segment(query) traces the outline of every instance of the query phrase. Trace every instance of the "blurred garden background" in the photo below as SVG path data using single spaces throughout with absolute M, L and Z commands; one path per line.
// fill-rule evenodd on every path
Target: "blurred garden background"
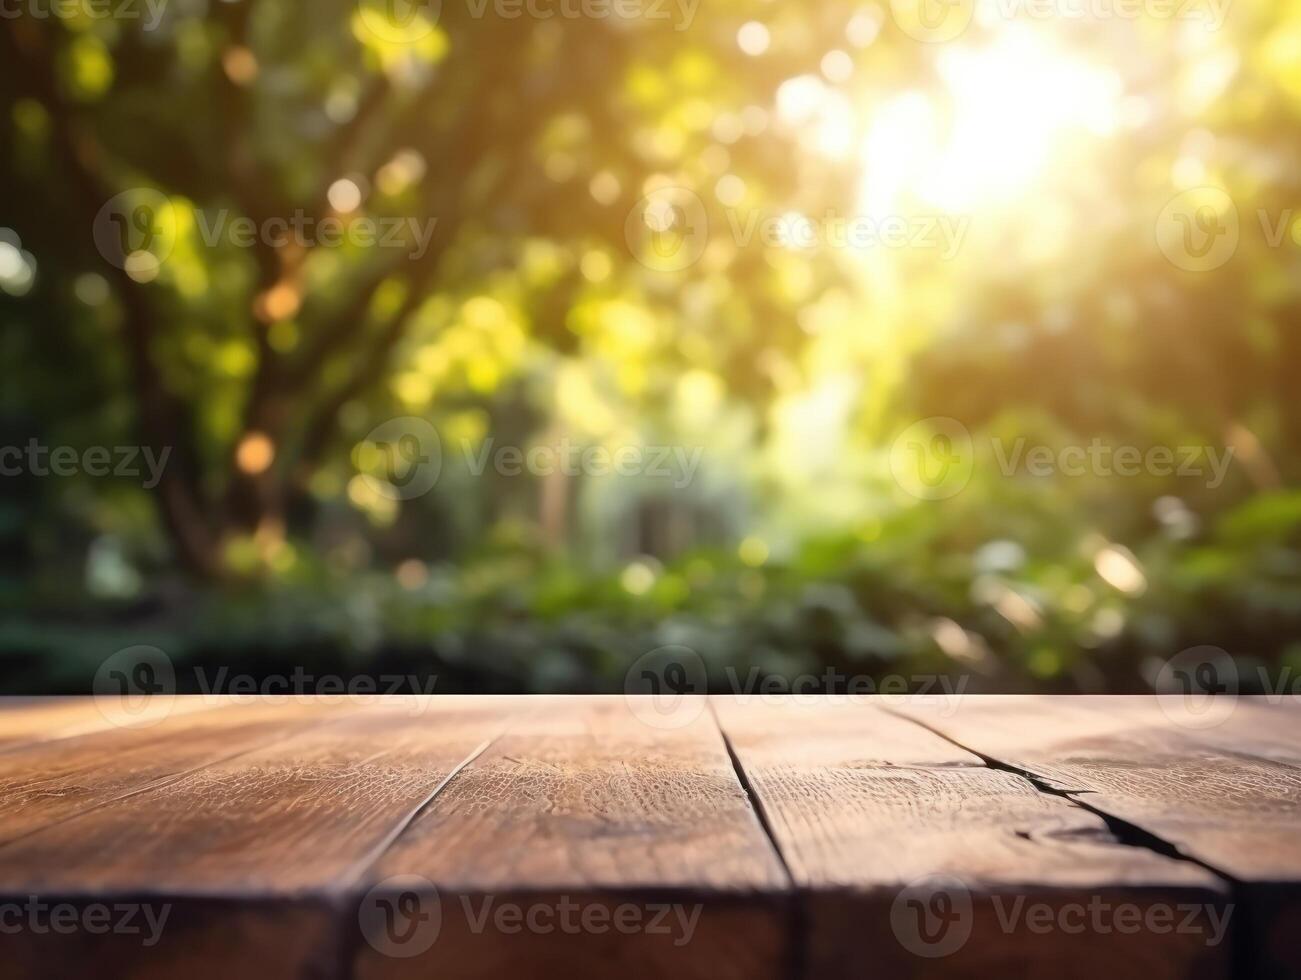
M 0 33 L 0 467 L 0 686 L 6 694 L 86 691 L 97 666 L 122 647 L 156 645 L 178 665 L 228 665 L 245 672 L 428 670 L 443 690 L 620 691 L 631 663 L 666 644 L 695 650 L 718 688 L 726 673 L 963 676 L 970 691 L 1150 691 L 1163 663 L 1188 647 L 1218 646 L 1236 658 L 1245 690 L 1301 669 L 1301 219 L 1301 9 L 1298 0 L 844 2 L 840 0 L 233 0 L 26 0 L 6 6 Z

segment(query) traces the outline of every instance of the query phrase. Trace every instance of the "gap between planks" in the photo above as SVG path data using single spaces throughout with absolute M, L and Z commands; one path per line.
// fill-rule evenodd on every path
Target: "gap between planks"
M 434 803 L 447 788 L 518 723 L 542 710 L 540 705 L 527 712 L 512 712 L 505 715 L 496 730 L 477 745 L 438 782 L 427 795 L 399 820 L 390 833 L 365 855 L 339 880 L 332 903 L 337 917 L 336 948 L 332 962 L 333 980 L 350 980 L 353 976 L 357 950 L 362 938 L 357 929 L 358 908 L 366 895 L 363 891 L 370 872 L 381 864 L 385 855 Z
M 789 927 L 790 931 L 789 958 L 785 971 L 789 980 L 804 980 L 808 975 L 808 909 L 788 859 L 775 832 L 769 815 L 761 797 L 755 790 L 731 739 L 718 715 L 714 698 L 708 700 L 709 713 L 730 760 L 738 782 L 755 813 L 757 821 L 785 874 L 791 894 Z
M 883 704 L 881 708 L 889 714 L 918 726 L 951 744 L 979 758 L 987 767 L 1020 777 L 1042 794 L 1061 798 L 1101 818 L 1119 844 L 1149 851 L 1170 859 L 1195 865 L 1222 880 L 1230 890 L 1230 897 L 1239 910 L 1238 925 L 1230 934 L 1231 977 L 1252 978 L 1260 975 L 1260 966 L 1253 942 L 1254 931 L 1249 924 L 1254 918 L 1246 882 L 1231 873 L 1180 849 L 1175 843 L 1140 825 L 1080 798 L 1092 791 L 1053 786 L 1050 780 L 1026 768 L 992 756 L 913 715 Z M 1225 754 L 1258 761 L 1257 757 L 1244 753 L 1225 750 Z M 1281 765 L 1295 765 L 1285 761 L 1277 761 Z
M 1152 854 L 1153 859 L 1185 858 L 1153 837 L 1143 838 L 1138 834 L 1118 833 L 1116 823 L 1106 814 L 1063 792 L 1057 791 L 1044 780 L 1025 770 L 1001 763 L 992 757 L 969 748 L 954 738 L 933 729 L 920 720 L 889 709 L 879 700 L 863 705 L 870 713 L 882 708 L 879 717 L 889 717 L 905 727 L 954 747 L 970 759 L 968 766 L 971 770 L 999 773 L 1024 787 L 1029 795 L 1057 801 L 1062 807 L 1076 811 L 1098 821 L 1098 829 L 1107 831 L 1113 846 L 1131 846 Z M 809 874 L 797 875 L 794 869 L 796 857 L 785 853 L 776 824 L 778 818 L 769 813 L 766 797 L 748 771 L 745 756 L 736 746 L 733 733 L 729 729 L 736 719 L 725 718 L 715 709 L 714 713 L 741 783 L 761 819 L 761 823 L 793 881 L 802 882 L 796 886 L 793 907 L 796 925 L 794 944 L 799 964 L 794 974 L 803 980 L 811 975 L 815 958 L 811 945 L 814 941 L 814 929 L 805 927 L 813 922 L 816 914 L 815 902 L 828 893 L 825 886 L 807 881 Z M 1225 876 L 1209 867 L 1201 867 L 1210 880 L 1223 881 Z M 891 763 L 889 769 L 909 768 Z M 1187 862 L 1193 866 L 1201 864 L 1196 860 Z M 765 768 L 759 765 L 760 778 Z M 819 767 L 815 759 L 809 765 Z M 752 757 L 748 764 L 757 764 Z
M 1119 844 L 1154 852 L 1163 857 L 1194 864 L 1235 886 L 1239 884 L 1231 875 L 1191 855 L 1183 853 L 1170 841 L 1128 820 L 1097 807 L 1078 796 L 1088 790 L 1072 790 L 1053 786 L 1050 782 L 1032 771 L 989 755 L 970 745 L 923 721 L 882 704 L 882 709 L 898 718 L 918 726 L 960 749 L 966 751 L 979 758 L 987 768 L 1016 776 L 1027 782 L 1041 794 L 1061 798 L 1097 816 L 1104 821 Z

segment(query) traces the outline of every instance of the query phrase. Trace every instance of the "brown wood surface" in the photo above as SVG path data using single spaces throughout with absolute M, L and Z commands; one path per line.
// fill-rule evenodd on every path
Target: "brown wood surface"
M 714 705 L 807 906 L 807 975 L 827 978 L 885 976 L 976 977 L 1010 975 L 1147 977 L 1212 977 L 1228 975 L 1227 943 L 1210 944 L 1204 936 L 1142 929 L 1100 937 L 1090 930 L 1073 934 L 1075 907 L 1130 905 L 1145 915 L 1168 906 L 1213 907 L 1197 920 L 1206 925 L 1222 913 L 1228 894 L 1221 881 L 1201 868 L 1117 843 L 1101 819 L 1066 800 L 1042 793 L 1022 777 L 988 768 L 976 756 L 859 698 L 820 702 L 719 698 Z M 1066 926 L 1045 928 L 1013 914 L 1031 903 Z M 947 924 L 924 918 L 928 909 L 942 910 L 951 905 L 955 917 Z
M 120 798 L 26 836 L 0 852 L 0 895 L 17 902 L 30 895 L 71 897 L 79 904 L 137 899 L 174 906 L 161 942 L 144 949 L 135 937 L 78 935 L 74 938 L 25 932 L 6 938 L 6 971 L 16 976 L 65 977 L 92 961 L 99 977 L 197 977 L 334 975 L 339 963 L 340 919 L 349 902 L 349 889 L 437 788 L 500 729 L 510 712 L 500 701 L 401 698 L 359 706 L 345 700 L 312 699 L 306 710 L 318 712 L 321 722 L 303 731 L 268 734 L 265 745 L 184 773 L 180 777 Z
M 932 705 L 905 703 L 897 709 L 982 755 L 1033 774 L 1065 794 L 1153 836 L 1149 846 L 1162 846 L 1203 864 L 1236 883 L 1234 898 L 1244 936 L 1238 950 L 1247 970 L 1266 977 L 1301 977 L 1301 769 L 1295 747 L 1301 739 L 1301 725 L 1292 720 L 1279 727 L 1272 706 L 1241 698 L 1220 724 L 1199 729 L 1170 721 L 1180 709 L 1169 704 L 1164 710 L 1156 698 L 971 698 L 945 717 Z M 1288 746 L 1287 731 L 1296 733 Z
M 632 709 L 624 698 L 560 698 L 544 702 L 468 766 L 426 809 L 372 870 L 373 901 L 391 900 L 419 877 L 425 895 L 437 894 L 442 928 L 425 954 L 398 959 L 367 941 L 358 945 L 356 974 L 364 979 L 451 976 L 468 979 L 510 976 L 522 968 L 528 977 L 565 979 L 583 975 L 600 962 L 603 976 L 764 979 L 789 976 L 787 876 L 741 785 L 704 698 L 689 698 L 663 714 Z M 566 931 L 559 917 L 565 902 L 580 906 L 567 921 L 580 922 L 583 914 L 623 916 L 621 929 Z M 544 933 L 514 930 L 513 909 L 534 915 Z
M 971 707 L 1007 705 L 1030 724 L 1030 719 L 1040 719 L 1044 725 L 1064 714 L 1095 736 L 1114 733 L 1133 745 L 1154 738 L 1159 745 L 1178 747 L 1193 743 L 1228 754 L 1301 766 L 1301 733 L 1293 699 L 1255 696 L 1184 699 L 1176 695 L 1154 696 L 1082 696 L 1066 699 L 1047 696 L 1028 696 L 970 699 Z
M 28 745 L 59 740 L 98 731 L 113 730 L 117 727 L 106 712 L 97 710 L 95 700 L 86 698 L 24 698 L 0 697 L 0 753 Z M 212 702 L 197 697 L 169 699 L 145 706 L 140 717 L 141 723 L 147 723 L 156 717 L 159 721 L 182 714 L 214 707 Z
M 834 700 L 554 698 L 339 698 L 262 699 L 194 698 L 152 705 L 122 729 L 90 699 L 0 703 L 0 977 L 99 977 L 540 978 L 586 976 L 837 980 L 842 977 L 1298 977 L 1301 713 L 1295 700 L 1240 700 L 1211 726 L 1152 699 L 1007 698 Z M 146 909 L 160 927 L 155 944 L 130 931 L 11 929 L 19 910 L 32 903 L 63 904 L 79 921 L 131 911 L 142 930 Z M 1207 942 L 1226 914 L 1233 946 Z
M 17 750 L 0 754 L 0 862 L 13 841 L 125 797 L 162 786 L 215 763 L 232 759 L 322 721 L 319 710 L 284 703 L 223 706 L 220 710 L 172 714 L 153 726 L 141 728 L 112 728 L 57 740 L 36 742 Z

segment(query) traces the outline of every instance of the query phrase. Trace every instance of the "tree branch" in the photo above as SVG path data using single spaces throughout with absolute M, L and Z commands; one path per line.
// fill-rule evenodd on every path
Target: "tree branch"
M 121 269 L 109 263 L 106 273 L 115 283 L 125 309 L 125 338 L 137 409 L 137 422 L 142 442 L 158 450 L 169 448 L 177 458 L 162 470 L 157 487 L 161 514 L 184 563 L 195 571 L 208 576 L 217 574 L 219 562 L 211 527 L 207 525 L 201 490 L 191 476 L 190 442 L 180 437 L 179 421 L 183 416 L 179 403 L 166 388 L 151 355 L 156 319 L 143 287 Z M 42 103 L 52 119 L 52 147 L 69 180 L 81 213 L 83 234 L 92 227 L 102 205 L 114 195 L 97 174 L 98 144 L 79 124 L 69 106 L 62 99 L 53 69 L 53 51 L 35 29 L 20 31 L 18 26 L 0 33 L 9 62 L 23 67 L 17 74 L 26 82 L 33 97 Z

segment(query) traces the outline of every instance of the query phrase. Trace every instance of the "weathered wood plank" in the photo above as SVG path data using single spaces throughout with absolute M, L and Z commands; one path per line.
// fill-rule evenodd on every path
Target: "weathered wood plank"
M 119 727 L 98 706 L 94 698 L 26 698 L 0 697 L 0 753 L 28 745 L 54 741 L 100 731 L 110 731 Z M 161 699 L 144 705 L 137 717 L 140 727 L 171 717 L 217 707 L 213 702 L 198 697 Z
M 863 701 L 810 702 L 767 698 L 752 703 L 717 697 L 714 706 L 803 897 L 808 921 L 805 976 L 810 978 L 1033 975 L 1168 978 L 1225 976 L 1229 952 L 1223 932 L 1226 896 L 1222 881 L 1200 868 L 1116 842 L 1100 818 L 1059 797 L 1043 793 L 1022 777 L 986 768 L 978 758 L 925 730 Z M 1188 931 L 1169 927 L 1165 918 L 1183 908 L 1193 914 Z
M 1193 729 L 1191 735 L 1229 753 L 1246 753 L 1257 758 L 1301 767 L 1301 713 L 1289 709 L 1289 698 L 1278 699 L 1259 696 L 1245 696 L 1237 699 L 1236 705 L 1223 722 L 1204 729 Z M 1098 699 L 1088 698 L 1081 705 L 1108 713 L 1113 708 L 1116 698 Z M 1149 698 L 1130 698 L 1129 702 L 1140 702 L 1142 711 L 1158 726 L 1161 722 L 1152 715 Z
M 3 936 L 0 976 L 205 976 L 260 975 L 400 977 L 411 975 L 568 977 L 599 961 L 605 970 L 639 976 L 978 976 L 1048 970 L 1069 976 L 1218 976 L 1227 964 L 1225 945 L 1209 945 L 1226 901 L 1220 880 L 1195 865 L 1114 843 L 1097 817 L 891 713 L 910 713 L 961 742 L 943 726 L 974 713 L 980 753 L 1001 757 L 1108 813 L 1110 801 L 1155 808 L 1193 843 L 1234 839 L 1278 853 L 1278 834 L 1295 829 L 1296 707 L 1243 701 L 1230 720 L 1202 730 L 1175 730 L 1153 700 L 971 699 L 955 715 L 891 698 L 869 706 L 718 702 L 716 707 L 800 891 L 798 906 L 710 716 L 686 699 L 679 718 L 632 711 L 623 699 L 432 699 L 427 714 L 407 714 L 418 698 L 361 707 L 342 698 L 321 704 L 238 707 L 0 751 L 0 921 L 14 903 L 66 901 L 72 916 L 127 902 L 167 916 L 157 945 L 136 934 L 41 934 L 29 929 Z M 1245 864 L 1247 908 L 1233 918 L 1266 953 L 1256 961 L 1271 976 L 1286 976 L 1295 927 L 1294 879 Z M 1244 813 L 1220 802 L 1169 802 L 1210 765 L 1215 793 L 1226 797 L 1235 778 L 1245 789 Z M 416 946 L 431 934 L 418 917 L 436 891 L 440 919 L 432 943 L 412 959 L 400 934 L 414 924 Z M 475 756 L 525 703 L 530 707 L 512 731 Z M 806 945 L 791 942 L 801 914 L 809 929 Z M 956 935 L 963 941 L 948 956 L 928 957 Z M 1116 815 L 1165 838 L 1142 811 L 1142 820 Z M 1201 907 L 1181 932 L 1183 907 Z
M 4 845 L 122 797 L 164 784 L 189 772 L 292 735 L 335 714 L 310 704 L 282 703 L 253 703 L 171 715 L 146 728 L 114 728 L 59 740 L 40 742 L 0 754 L 0 860 Z
M 1119 734 L 1134 744 L 1152 738 L 1159 745 L 1169 746 L 1171 732 L 1180 735 L 1177 745 L 1193 742 L 1230 754 L 1244 753 L 1254 758 L 1301 766 L 1301 716 L 1287 709 L 1287 700 L 1262 696 L 1204 696 L 1160 695 L 1138 696 L 1078 696 L 1067 698 L 1038 695 L 1000 698 L 997 703 L 1006 704 L 1021 717 L 1050 717 L 1066 714 L 1094 735 Z
M 899 709 L 986 756 L 1034 774 L 1098 810 L 1128 822 L 1240 883 L 1235 895 L 1247 933 L 1241 945 L 1245 963 L 1264 977 L 1301 977 L 1296 939 L 1301 927 L 1301 767 L 1269 756 L 1287 749 L 1249 704 L 1219 726 L 1198 729 L 1155 720 L 1166 715 L 1154 700 L 1034 699 L 966 698 L 950 716 L 942 716 L 930 706 L 906 704 Z M 1293 728 L 1301 741 L 1301 724 Z
M 62 977 L 93 969 L 98 977 L 196 977 L 336 975 L 340 967 L 339 916 L 349 909 L 348 890 L 442 782 L 499 730 L 512 709 L 499 699 L 403 698 L 358 706 L 341 698 L 317 701 L 320 713 L 338 718 L 259 749 L 197 769 L 163 785 L 124 797 L 25 837 L 0 851 L 0 901 L 66 900 L 79 910 L 102 902 L 141 901 L 171 907 L 167 927 L 155 946 L 145 948 L 137 936 L 77 934 L 71 938 L 25 931 L 6 937 L 7 964 L 21 976 Z
M 571 978 L 599 969 L 602 974 L 643 978 L 732 977 L 759 980 L 788 976 L 788 880 L 736 775 L 716 726 L 702 699 L 685 699 L 672 715 L 656 716 L 652 727 L 623 698 L 564 698 L 548 702 L 462 771 L 394 844 L 371 874 L 372 889 L 359 910 L 368 925 L 356 947 L 356 975 L 367 980 L 440 975 L 466 980 L 494 977 Z M 401 914 L 401 900 L 407 900 L 406 926 L 438 907 L 438 924 L 427 918 L 403 945 L 380 933 L 383 914 Z

